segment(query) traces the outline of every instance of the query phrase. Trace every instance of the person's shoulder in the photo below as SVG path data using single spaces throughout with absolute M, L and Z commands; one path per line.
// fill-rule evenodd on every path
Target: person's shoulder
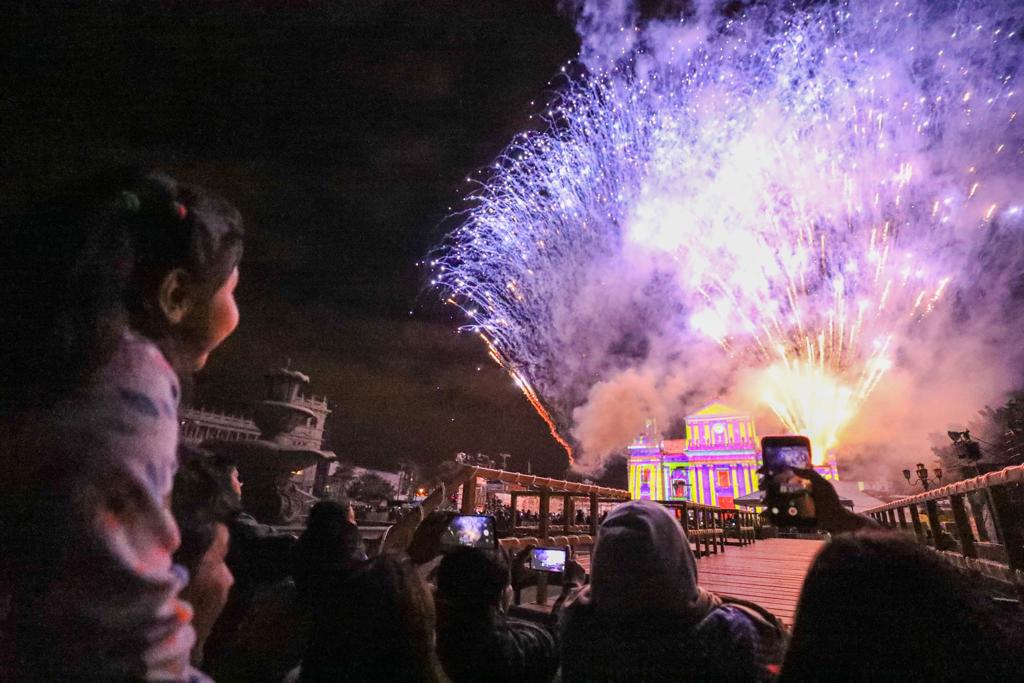
M 726 631 L 756 635 L 760 633 L 773 633 L 782 630 L 782 626 L 776 617 L 756 604 L 726 598 L 724 602 L 713 609 L 695 628 L 698 633 L 705 632 Z
M 732 652 L 731 668 L 749 667 L 752 676 L 757 679 L 767 676 L 781 661 L 787 638 L 786 630 L 776 617 L 758 605 L 744 601 L 725 598 L 723 603 L 711 611 L 696 627 L 694 636 L 703 652 L 710 657 L 709 661 L 715 661 Z M 745 657 L 735 658 L 735 653 L 745 653 Z
M 115 352 L 108 363 L 98 372 L 95 387 L 102 391 L 114 391 L 121 407 L 140 417 L 172 419 L 176 421 L 180 391 L 178 377 L 158 347 L 151 341 L 133 332 L 125 331 L 122 335 Z
M 520 675 L 512 677 L 513 679 L 532 680 L 549 680 L 557 668 L 559 654 L 557 644 L 553 633 L 543 625 L 524 619 L 509 617 L 506 621 L 505 637 L 507 642 L 503 648 L 513 669 L 519 671 Z
M 506 622 L 509 629 L 516 632 L 527 634 L 538 634 L 546 636 L 550 636 L 550 630 L 542 624 L 524 618 L 516 617 L 506 617 Z

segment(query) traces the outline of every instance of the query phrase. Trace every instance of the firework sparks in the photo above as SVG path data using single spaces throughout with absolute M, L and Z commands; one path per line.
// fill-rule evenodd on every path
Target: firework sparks
M 566 452 L 570 466 L 573 462 L 573 450 L 571 446 L 561 435 L 553 418 L 541 401 L 534 390 L 523 376 L 503 358 L 498 350 L 488 338 L 481 333 L 481 338 L 487 346 L 490 357 L 501 367 L 507 371 L 532 406 L 545 423 L 554 439 Z
M 760 371 L 766 384 L 763 399 L 787 429 L 811 436 L 819 460 L 842 439 L 842 433 L 894 364 L 894 358 L 961 276 L 985 226 L 997 223 L 1021 186 L 1022 133 L 1017 119 L 1013 79 L 1022 51 L 1012 29 L 1022 20 L 1012 3 L 962 2 L 953 13 L 927 4 L 861 1 L 796 12 L 759 8 L 741 21 L 728 21 L 694 44 L 668 39 L 566 82 L 546 113 L 548 131 L 519 135 L 481 181 L 463 222 L 434 256 L 434 283 L 462 311 L 570 454 L 557 426 L 568 426 L 589 389 L 621 369 L 649 362 L 657 349 L 664 367 L 698 365 L 707 338 L 732 365 Z

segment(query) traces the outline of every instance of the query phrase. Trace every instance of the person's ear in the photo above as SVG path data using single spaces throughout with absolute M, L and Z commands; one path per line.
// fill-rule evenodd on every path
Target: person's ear
M 180 324 L 190 310 L 191 302 L 188 294 L 189 276 L 185 269 L 175 268 L 166 274 L 160 283 L 157 293 L 157 302 L 161 311 L 169 323 L 173 325 Z

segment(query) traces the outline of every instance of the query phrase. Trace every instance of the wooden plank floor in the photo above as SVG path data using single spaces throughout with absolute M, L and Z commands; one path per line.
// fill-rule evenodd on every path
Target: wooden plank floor
M 745 547 L 728 546 L 724 553 L 697 559 L 698 583 L 704 588 L 719 594 L 744 599 L 758 604 L 774 614 L 785 624 L 791 626 L 804 576 L 816 553 L 822 545 L 822 541 L 785 539 L 765 539 Z M 548 612 L 560 590 L 553 586 L 548 591 L 547 605 L 536 605 L 535 600 L 536 592 L 533 586 L 522 590 L 522 608 L 531 611 Z M 577 557 L 589 572 L 589 555 Z
M 786 539 L 765 539 L 743 548 L 729 547 L 725 552 L 698 559 L 697 564 L 699 586 L 719 594 L 731 596 L 757 603 L 774 614 L 787 625 L 791 626 L 804 576 L 815 555 L 822 545 L 822 541 Z

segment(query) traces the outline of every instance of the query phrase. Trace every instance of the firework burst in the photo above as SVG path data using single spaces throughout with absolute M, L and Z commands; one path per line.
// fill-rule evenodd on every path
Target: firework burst
M 731 368 L 755 369 L 764 384 L 761 397 L 788 429 L 811 436 L 819 459 L 834 446 L 915 333 L 953 287 L 962 286 L 967 264 L 996 224 L 1012 225 L 1019 210 L 1012 202 L 1022 189 L 1022 141 L 1014 82 L 1021 55 L 1020 12 L 1010 3 L 939 4 L 861 1 L 799 12 L 758 8 L 740 20 L 716 21 L 695 42 L 686 24 L 646 29 L 647 39 L 561 85 L 560 94 L 544 112 L 546 130 L 517 136 L 481 182 L 463 222 L 433 257 L 434 282 L 470 319 L 467 327 L 480 334 L 566 448 L 556 425 L 568 426 L 590 388 L 624 368 L 651 362 L 656 350 L 663 368 L 700 366 L 695 355 L 709 353 L 699 339 L 713 340 Z

